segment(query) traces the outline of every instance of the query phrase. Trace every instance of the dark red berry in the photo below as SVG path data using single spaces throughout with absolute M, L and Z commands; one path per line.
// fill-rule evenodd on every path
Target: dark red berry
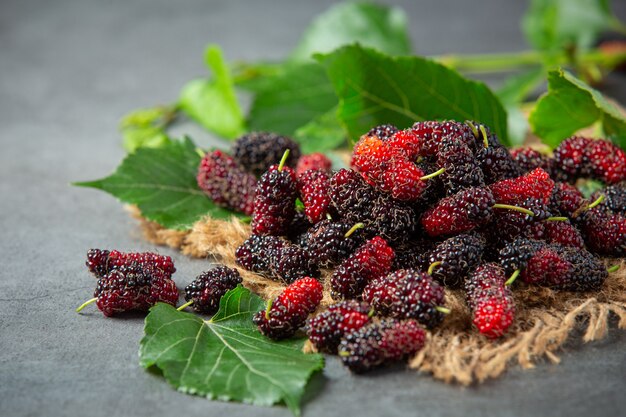
M 473 323 L 480 333 L 490 338 L 497 338 L 505 334 L 514 320 L 515 308 L 514 300 L 511 291 L 505 284 L 507 278 L 502 267 L 493 263 L 479 265 L 471 274 L 465 284 L 467 301 L 472 313 Z
M 331 267 L 336 265 L 353 253 L 363 242 L 363 238 L 362 223 L 352 224 L 344 222 L 334 222 L 331 220 L 323 220 L 312 227 L 305 235 L 302 240 L 302 244 L 309 254 L 313 262 L 321 267 Z
M 493 213 L 492 207 L 495 203 L 491 191 L 487 188 L 470 188 L 461 191 L 458 193 L 440 200 L 437 204 L 428 210 L 422 215 L 421 223 L 425 231 L 432 237 L 458 234 L 472 230 L 478 226 L 483 225 L 489 222 Z
M 298 188 L 301 200 L 305 208 L 305 214 L 311 223 L 316 223 L 324 219 L 329 212 L 331 203 L 331 199 L 329 193 L 329 187 L 330 179 L 327 173 L 322 170 L 309 170 L 298 177 Z
M 598 179 L 606 183 L 611 184 L 626 180 L 626 152 L 617 146 L 606 140 L 591 140 L 586 150 L 587 157 L 593 178 Z
M 417 136 L 421 143 L 420 155 L 424 157 L 428 157 L 436 155 L 438 151 L 440 143 L 443 138 L 451 135 L 459 138 L 470 145 L 474 140 L 471 129 L 463 123 L 452 121 L 427 121 L 423 122 L 416 122 L 411 129 L 413 133 Z
M 386 363 L 402 360 L 414 354 L 423 348 L 426 335 L 424 330 L 417 321 L 413 320 L 398 321 L 393 319 L 386 319 L 381 321 L 368 324 L 353 332 L 347 334 L 341 341 L 338 352 L 344 365 L 354 372 L 361 373 L 380 366 Z
M 237 270 L 223 266 L 222 265 L 198 275 L 195 280 L 185 287 L 185 301 L 193 301 L 192 307 L 198 312 L 212 314 L 218 310 L 221 297 L 242 282 L 242 278 Z
M 298 144 L 291 139 L 287 137 L 273 133 L 265 132 L 252 132 L 241 137 L 233 144 L 233 156 L 237 162 L 247 170 L 257 176 L 267 171 L 272 164 L 277 164 L 287 149 L 290 151 L 287 159 L 284 165 L 294 168 L 300 156 L 300 148 Z
M 112 270 L 104 276 L 99 278 L 94 295 L 97 307 L 102 311 L 105 316 L 111 316 L 131 310 L 145 311 L 158 302 L 165 302 L 175 307 L 178 300 L 178 291 L 175 284 L 164 271 L 153 266 L 134 262 Z
M 550 207 L 554 214 L 569 217 L 574 217 L 575 213 L 584 205 L 587 203 L 582 193 L 573 185 L 563 182 L 556 182 L 550 201 Z
M 437 164 L 439 168 L 444 168 L 445 170 L 441 175 L 441 179 L 448 195 L 454 194 L 465 188 L 484 186 L 485 184 L 483 172 L 480 167 L 470 147 L 464 139 L 454 135 L 443 136 L 439 144 L 437 155 Z
M 367 136 L 375 136 L 379 138 L 384 140 L 388 139 L 392 136 L 399 131 L 397 127 L 393 125 L 389 124 L 383 124 L 385 125 L 380 125 L 373 128 L 367 133 Z
M 549 203 L 554 187 L 554 182 L 550 177 L 548 173 L 540 168 L 538 168 L 520 177 L 508 179 L 497 182 L 489 186 L 494 198 L 497 203 L 510 204 L 515 205 L 529 198 L 535 199 L 545 203 Z
M 610 210 L 616 213 L 620 213 L 626 215 L 626 181 L 620 183 L 608 186 L 602 190 L 592 194 L 590 200 L 593 201 L 597 200 L 601 195 L 604 195 L 603 205 Z
M 529 147 L 523 147 L 521 148 L 517 148 L 510 151 L 512 157 L 521 170 L 522 174 L 532 171 L 537 168 L 541 168 L 547 172 L 552 173 L 554 169 L 554 160 L 546 155 L 543 154 L 536 150 Z
M 365 303 L 352 300 L 345 300 L 331 306 L 325 311 L 310 319 L 307 325 L 307 334 L 309 339 L 320 352 L 335 354 L 342 337 L 351 332 L 358 330 L 370 321 L 369 313 L 371 308 Z
M 380 315 L 390 315 L 397 318 L 411 318 L 415 319 L 428 328 L 435 328 L 443 318 L 443 313 L 439 311 L 438 307 L 442 307 L 444 303 L 444 288 L 429 275 L 415 270 L 399 270 L 387 275 L 373 279 L 365 288 L 363 292 L 363 300 L 371 304 Z
M 483 237 L 475 233 L 469 233 L 452 237 L 438 244 L 430 253 L 429 260 L 429 264 L 440 263 L 433 266 L 431 276 L 447 287 L 458 287 L 462 285 L 471 269 L 478 265 L 482 259 L 483 252 L 485 248 L 485 241 Z
M 513 158 L 507 148 L 501 145 L 490 145 L 490 146 L 480 148 L 476 153 L 476 159 L 484 175 L 485 183 L 490 184 L 506 179 L 518 177 L 522 172 L 517 163 Z
M 296 175 L 299 177 L 307 171 L 310 170 L 321 170 L 327 173 L 330 173 L 332 166 L 332 161 L 322 153 L 317 152 L 312 154 L 302 155 L 299 159 L 296 166 Z
M 98 278 L 103 277 L 113 270 L 134 264 L 153 267 L 159 269 L 164 272 L 168 279 L 176 270 L 171 257 L 150 252 L 136 253 L 131 252 L 127 253 L 115 250 L 109 251 L 110 250 L 90 249 L 87 254 L 87 260 L 86 264 L 90 272 L 94 273 Z
M 263 174 L 258 182 L 254 204 L 254 210 L 252 214 L 252 231 L 255 234 L 272 235 L 285 235 L 295 215 L 295 201 L 297 197 L 297 183 L 294 171 L 289 167 L 277 165 L 273 165 Z
M 584 248 L 585 244 L 582 236 L 577 228 L 568 221 L 542 221 L 538 222 L 535 222 L 530 226 L 525 234 L 526 237 L 537 240 L 541 240 L 550 243 L 556 243 L 565 246 L 580 248 Z
M 564 173 L 570 181 L 574 181 L 580 177 L 588 177 L 591 173 L 591 166 L 590 168 L 587 152 L 587 147 L 590 143 L 590 139 L 579 137 L 571 137 L 561 142 L 558 147 L 554 150 L 554 157 L 556 169 Z
M 274 300 L 268 303 L 266 310 L 260 311 L 253 316 L 253 321 L 258 327 L 261 333 L 270 338 L 276 340 L 288 338 L 294 335 L 297 330 L 305 324 L 308 316 L 318 307 L 323 295 L 323 288 L 321 283 L 314 278 L 306 277 L 295 281 L 285 288 L 281 294 Z
M 389 246 L 385 240 L 378 236 L 371 239 L 358 248 L 355 252 L 342 262 L 334 272 L 331 278 L 331 294 L 334 299 L 352 299 L 360 296 L 365 286 L 373 279 L 385 275 L 390 271 L 394 257 L 393 249 Z
M 619 213 L 614 213 L 601 205 L 590 209 L 582 211 L 576 221 L 579 226 L 588 248 L 593 252 L 603 255 L 622 257 L 626 256 L 626 215 Z
M 197 184 L 217 205 L 241 212 L 247 215 L 251 215 L 253 211 L 253 206 L 257 184 L 255 176 L 249 173 L 231 157 L 219 150 L 215 150 L 206 154 L 203 158 L 198 169 L 197 178 Z

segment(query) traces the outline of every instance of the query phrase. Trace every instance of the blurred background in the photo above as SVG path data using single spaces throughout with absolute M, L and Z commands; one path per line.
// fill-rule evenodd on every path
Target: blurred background
M 137 346 L 142 335 L 143 317 L 139 315 L 117 320 L 106 319 L 96 312 L 79 316 L 72 309 L 90 296 L 94 282 L 84 269 L 84 253 L 93 246 L 142 251 L 154 249 L 141 236 L 136 223 L 115 199 L 101 192 L 70 187 L 69 182 L 100 178 L 112 172 L 125 154 L 117 124 L 122 116 L 136 108 L 173 103 L 188 80 L 207 75 L 202 53 L 209 42 L 220 45 L 228 61 L 281 60 L 288 55 L 311 20 L 336 2 L 326 1 L 260 0 L 256 1 L 144 0 L 117 1 L 75 0 L 1 0 L 0 13 L 0 229 L 0 414 L 7 416 L 79 416 L 218 415 L 290 416 L 285 407 L 266 408 L 205 400 L 175 392 L 162 379 L 138 367 Z M 530 415 L 621 415 L 626 404 L 623 393 L 626 388 L 626 335 L 613 329 L 605 340 L 585 346 L 573 341 L 563 352 L 561 365 L 542 364 L 530 371 L 512 370 L 501 378 L 478 387 L 462 388 L 446 385 L 417 373 L 395 369 L 355 378 L 330 357 L 324 375 L 317 380 L 317 397 L 303 406 L 305 415 Z M 529 3 L 517 0 L 440 0 L 436 1 L 380 1 L 406 11 L 414 52 L 421 55 L 478 54 L 529 50 L 519 23 Z M 175 258 L 180 288 L 208 266 L 207 261 L 190 259 L 162 247 L 159 251 Z M 607 96 L 626 104 L 626 76 L 616 72 L 605 79 L 601 87 Z M 184 122 L 173 127 L 172 134 L 190 133 L 203 147 L 215 143 L 215 137 L 194 124 Z M 614 14 L 626 22 L 626 1 L 612 1 Z M 494 86 L 500 85 L 505 75 L 476 74 Z

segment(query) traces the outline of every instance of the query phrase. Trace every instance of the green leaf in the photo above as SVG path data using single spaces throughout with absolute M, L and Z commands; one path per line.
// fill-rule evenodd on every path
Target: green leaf
M 406 15 L 402 9 L 395 7 L 390 7 L 368 3 L 350 2 L 346 2 L 335 5 L 317 17 L 305 31 L 299 43 L 291 55 L 292 60 L 309 60 L 313 53 L 326 53 L 346 44 L 357 42 L 392 55 L 407 55 L 411 53 L 411 48 Z
M 499 100 L 484 83 L 468 80 L 455 71 L 433 61 L 420 57 L 391 57 L 371 49 L 355 45 L 343 47 L 327 55 L 316 55 L 317 59 L 324 65 L 340 100 L 338 116 L 347 129 L 351 139 L 355 139 L 375 125 L 390 123 L 402 128 L 412 125 L 415 121 L 436 119 L 475 120 L 490 126 L 504 143 L 508 144 L 506 114 Z
M 613 20 L 607 0 L 532 0 L 529 8 L 522 21 L 522 28 L 529 43 L 539 50 L 551 52 L 573 48 L 585 50 L 592 46 L 599 33 L 609 28 Z
M 146 368 L 154 366 L 159 368 L 168 382 L 180 391 L 213 399 L 230 400 L 266 406 L 284 402 L 295 415 L 300 415 L 300 404 L 307 382 L 313 373 L 324 368 L 324 358 L 318 354 L 306 354 L 301 351 L 305 339 L 292 339 L 280 342 L 271 341 L 260 334 L 252 322 L 252 316 L 264 307 L 263 301 L 247 289 L 240 286 L 222 296 L 219 310 L 208 322 L 195 315 L 179 311 L 167 304 L 159 303 L 152 308 L 145 321 L 145 335 L 140 344 L 140 365 Z
M 529 125 L 526 117 L 520 108 L 521 103 L 543 82 L 545 76 L 543 67 L 539 67 L 515 75 L 508 78 L 496 92 L 501 101 L 506 109 L 508 133 L 509 139 L 512 145 L 521 145 L 525 140 L 529 129 Z
M 294 140 L 301 144 L 301 148 L 303 153 L 323 152 L 337 148 L 346 143 L 346 135 L 343 126 L 339 123 L 336 113 L 336 108 L 333 108 L 332 110 L 317 117 L 310 122 L 298 129 L 294 134 Z
M 123 202 L 137 205 L 146 219 L 154 221 L 167 228 L 174 229 L 188 229 L 204 215 L 210 215 L 216 218 L 228 218 L 236 213 L 216 206 L 198 187 L 196 181 L 197 168 L 200 161 L 200 157 L 193 142 L 189 138 L 182 141 L 172 141 L 159 148 L 140 148 L 134 153 L 127 156 L 113 174 L 100 180 L 75 183 L 74 185 L 99 189 L 113 195 Z
M 221 50 L 217 46 L 211 45 L 207 48 L 205 55 L 206 64 L 213 73 L 213 78 L 209 80 L 199 79 L 191 81 L 183 87 L 179 101 L 181 109 L 190 117 L 199 123 L 208 130 L 228 139 L 233 139 L 245 132 L 245 122 L 235 93 L 233 81 L 229 70 L 223 58 Z
M 134 110 L 123 117 L 119 127 L 123 137 L 123 146 L 129 152 L 133 152 L 140 147 L 159 147 L 167 144 L 170 140 L 165 132 L 165 128 L 172 122 L 176 115 L 176 109 L 171 106 L 159 106 L 152 108 L 145 108 Z
M 284 65 L 282 71 L 272 76 L 266 77 L 263 83 L 256 85 L 256 94 L 249 115 L 248 123 L 251 130 L 264 131 L 270 131 L 286 135 L 293 135 L 296 130 L 316 118 L 326 113 L 337 105 L 337 99 L 332 85 L 329 80 L 323 67 L 316 62 Z
M 623 148 L 626 148 L 626 119 L 620 111 L 611 103 L 604 98 L 601 93 L 589 86 L 566 71 L 561 69 L 548 72 L 548 91 L 538 101 L 529 118 L 530 124 L 534 133 L 541 138 L 550 146 L 555 147 L 564 139 L 570 136 L 579 130 L 595 123 L 600 123 L 605 134 Z

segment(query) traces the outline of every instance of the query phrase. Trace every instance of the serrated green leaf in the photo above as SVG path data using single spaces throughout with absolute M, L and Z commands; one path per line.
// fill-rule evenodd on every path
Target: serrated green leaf
M 346 2 L 335 5 L 317 17 L 305 31 L 299 43 L 291 55 L 292 60 L 310 60 L 313 53 L 326 53 L 346 44 L 357 42 L 392 55 L 407 55 L 411 53 L 411 48 L 406 15 L 402 9 L 369 3 L 351 2 Z
M 100 180 L 75 183 L 74 185 L 99 189 L 113 195 L 123 202 L 137 205 L 146 219 L 154 221 L 167 228 L 174 229 L 189 229 L 201 216 L 208 215 L 217 218 L 228 218 L 236 213 L 217 206 L 198 188 L 196 181 L 197 168 L 201 159 L 193 142 L 189 138 L 182 141 L 172 141 L 158 148 L 140 148 L 134 153 L 127 156 L 113 174 Z
M 220 48 L 211 44 L 207 49 L 205 55 L 206 64 L 212 72 L 213 78 L 209 80 L 199 79 L 191 81 L 183 87 L 179 101 L 180 108 L 190 117 L 199 123 L 208 130 L 228 139 L 233 139 L 245 132 L 245 122 L 235 93 L 233 81 L 228 67 L 223 58 Z
M 303 339 L 292 339 L 280 342 L 271 341 L 260 334 L 252 322 L 252 315 L 265 307 L 262 299 L 240 286 L 222 296 L 219 310 L 210 320 L 206 321 L 195 315 L 179 311 L 167 304 L 160 303 L 152 307 L 145 321 L 145 335 L 140 344 L 140 365 L 147 368 L 154 366 L 159 368 L 168 382 L 180 391 L 222 400 L 231 400 L 260 405 L 272 405 L 283 401 L 295 415 L 300 415 L 300 404 L 307 382 L 313 373 L 324 368 L 324 358 L 318 354 L 306 354 L 302 352 Z
M 346 143 L 346 134 L 344 129 L 337 119 L 336 108 L 317 117 L 305 125 L 296 130 L 293 136 L 294 140 L 300 144 L 303 153 L 323 152 L 337 148 Z
M 551 52 L 574 48 L 583 50 L 592 46 L 598 34 L 607 29 L 611 26 L 612 18 L 608 4 L 608 0 L 532 0 L 529 8 L 522 21 L 522 28 L 529 43 L 539 50 Z
M 484 83 L 468 80 L 455 71 L 433 61 L 420 57 L 392 57 L 358 45 L 352 45 L 343 47 L 327 55 L 316 55 L 317 59 L 324 65 L 340 100 L 338 117 L 345 126 L 351 139 L 356 139 L 372 127 L 380 124 L 391 123 L 401 128 L 411 126 L 415 121 L 439 119 L 475 120 L 490 126 L 505 144 L 508 144 L 506 114 L 499 100 Z
M 266 77 L 263 82 L 256 85 L 256 94 L 249 114 L 248 123 L 251 130 L 264 131 L 270 131 L 286 135 L 293 135 L 297 129 L 329 111 L 337 105 L 337 99 L 332 85 L 329 80 L 323 67 L 315 62 L 285 65 L 281 71 L 272 76 Z
M 623 148 L 626 148 L 626 119 L 617 108 L 603 97 L 601 93 L 589 86 L 566 71 L 561 69 L 548 72 L 548 91 L 538 101 L 529 118 L 530 124 L 534 133 L 541 138 L 550 146 L 555 147 L 563 140 L 583 128 L 599 122 L 605 134 Z

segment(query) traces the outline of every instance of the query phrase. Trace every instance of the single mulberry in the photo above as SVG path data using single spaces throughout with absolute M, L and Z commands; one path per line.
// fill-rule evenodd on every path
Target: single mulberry
M 298 190 L 305 209 L 305 214 L 311 223 L 316 223 L 326 218 L 331 206 L 331 199 L 329 193 L 329 184 L 330 180 L 328 174 L 322 170 L 309 170 L 298 177 Z
M 337 349 L 342 337 L 351 332 L 358 330 L 366 324 L 370 322 L 370 313 L 371 307 L 366 303 L 353 300 L 345 300 L 330 306 L 327 310 L 310 319 L 307 324 L 307 334 L 309 339 L 318 350 L 322 352 L 333 354 L 337 354 Z
M 415 319 L 400 321 L 393 319 L 386 319 L 379 322 L 372 322 L 353 332 L 348 333 L 342 340 L 339 346 L 338 353 L 344 365 L 356 373 L 362 373 L 387 363 L 403 360 L 414 354 L 423 348 L 426 335 L 424 330 Z
M 295 201 L 298 195 L 296 177 L 294 171 L 290 168 L 284 165 L 288 150 L 283 157 L 279 165 L 272 165 L 267 172 L 262 175 L 258 183 L 252 216 L 252 230 L 254 234 L 275 235 L 285 235 L 295 215 Z
M 579 217 L 575 220 L 579 226 L 583 237 L 588 247 L 592 252 L 603 255 L 622 257 L 626 256 L 626 215 L 619 213 L 614 213 L 601 205 L 582 211 Z
M 300 146 L 288 137 L 268 132 L 252 132 L 241 137 L 233 144 L 233 156 L 238 163 L 254 175 L 259 176 L 263 173 L 268 170 L 270 166 L 277 163 L 284 154 L 286 150 L 289 150 L 289 154 L 284 164 L 286 166 L 294 168 L 300 156 Z
M 393 250 L 384 239 L 378 236 L 369 240 L 361 246 L 351 255 L 339 265 L 332 275 L 331 280 L 331 296 L 335 299 L 353 299 L 360 296 L 365 286 L 373 279 L 387 274 L 390 270 L 395 256 Z
M 494 263 L 479 265 L 470 275 L 465 284 L 467 302 L 472 312 L 472 321 L 480 333 L 490 338 L 498 338 L 505 334 L 514 320 L 515 310 L 515 303 L 510 289 L 505 283 L 507 278 L 502 267 Z
M 450 135 L 442 138 L 439 145 L 437 155 L 437 163 L 439 167 L 444 169 L 441 178 L 448 195 L 454 194 L 465 188 L 484 186 L 485 184 L 483 172 L 480 167 L 469 145 L 463 140 L 457 136 Z
M 510 204 L 514 205 L 529 198 L 538 200 L 544 203 L 548 203 L 552 195 L 555 183 L 550 177 L 548 173 L 540 168 L 538 168 L 520 177 L 508 179 L 497 182 L 489 186 L 494 198 L 497 203 Z
M 285 288 L 279 296 L 272 301 L 268 302 L 266 309 L 255 314 L 253 321 L 258 327 L 261 333 L 270 338 L 276 340 L 284 339 L 293 336 L 298 329 L 304 325 L 309 315 L 318 307 L 323 295 L 323 288 L 320 282 L 313 278 L 305 277 L 295 281 Z
M 212 314 L 218 310 L 221 297 L 242 282 L 242 278 L 237 270 L 223 266 L 222 265 L 198 275 L 195 280 L 185 287 L 185 300 L 192 303 L 193 310 L 201 313 Z
M 131 252 L 126 253 L 115 250 L 90 249 L 87 254 L 86 266 L 88 267 L 89 271 L 93 273 L 99 278 L 103 277 L 113 270 L 128 266 L 135 264 L 139 264 L 148 267 L 148 266 L 156 268 L 164 272 L 168 279 L 176 270 L 171 257 L 150 252 L 137 253 Z
M 459 138 L 467 144 L 471 144 L 474 140 L 471 129 L 465 124 L 453 121 L 425 121 L 423 122 L 417 122 L 412 126 L 411 130 L 419 139 L 421 143 L 420 156 L 425 157 L 435 156 L 438 152 L 439 146 L 443 138 L 451 135 Z
M 231 157 L 219 150 L 215 150 L 206 154 L 202 159 L 198 169 L 197 178 L 197 184 L 217 205 L 224 207 L 249 215 L 253 213 L 255 195 L 257 184 L 255 176 L 249 173 Z
M 298 160 L 295 171 L 298 178 L 299 177 L 306 172 L 310 170 L 321 170 L 327 173 L 330 173 L 332 166 L 332 161 L 322 153 L 317 152 L 312 154 L 302 155 Z
M 309 254 L 313 262 L 321 267 L 333 267 L 342 261 L 354 252 L 364 242 L 362 230 L 363 223 L 352 224 L 340 221 L 335 222 L 327 219 L 320 222 L 315 225 L 303 236 L 302 243 L 303 246 Z
M 451 237 L 440 243 L 430 252 L 429 263 L 432 267 L 429 270 L 432 277 L 448 287 L 454 288 L 462 285 L 469 272 L 482 261 L 483 252 L 485 248 L 485 241 L 483 237 L 475 233 L 468 233 Z

